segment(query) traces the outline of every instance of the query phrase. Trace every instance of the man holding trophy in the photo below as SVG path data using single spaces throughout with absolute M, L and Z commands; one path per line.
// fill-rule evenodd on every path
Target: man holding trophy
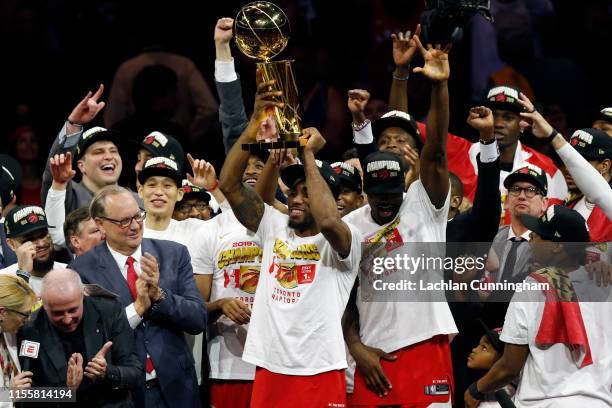
M 255 232 L 263 247 L 261 270 L 242 359 L 257 366 L 250 407 L 346 407 L 345 381 L 346 355 L 341 326 L 341 318 L 357 273 L 360 256 L 361 235 L 356 229 L 340 219 L 334 196 L 338 191 L 336 173 L 327 165 L 318 166 L 314 156 L 326 142 L 315 128 L 301 130 L 299 123 L 299 107 L 291 63 L 282 61 L 272 68 L 265 63 L 258 67 L 259 81 L 254 110 L 249 124 L 229 153 L 222 170 L 219 186 L 228 200 L 237 219 L 249 230 Z M 250 149 L 297 147 L 300 142 L 303 146 L 303 163 L 290 166 L 282 171 L 281 177 L 289 189 L 287 215 L 264 203 L 257 193 L 241 182 L 241 175 L 247 163 Z M 276 6 L 259 2 L 244 7 L 235 20 L 237 44 L 249 44 L 249 50 L 258 50 L 267 58 L 270 54 L 270 38 L 277 38 L 287 20 Z M 281 140 L 261 142 L 261 125 L 272 114 Z M 269 23 L 269 29 L 257 29 Z

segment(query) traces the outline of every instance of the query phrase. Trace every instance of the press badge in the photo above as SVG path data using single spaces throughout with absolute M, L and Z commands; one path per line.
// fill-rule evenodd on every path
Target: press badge
M 25 341 L 22 341 L 20 349 L 19 356 L 33 358 L 37 358 L 38 356 L 39 351 L 40 347 L 40 343 L 32 341 L 27 340 L 23 340 Z

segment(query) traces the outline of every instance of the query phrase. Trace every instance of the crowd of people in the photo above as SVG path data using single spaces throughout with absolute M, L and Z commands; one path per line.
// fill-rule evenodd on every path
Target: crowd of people
M 603 106 L 597 120 L 569 135 L 552 127 L 525 93 L 512 84 L 493 85 L 481 103 L 465 112 L 466 122 L 479 136 L 477 143 L 449 132 L 452 45 L 422 44 L 419 31 L 393 34 L 391 90 L 385 113 L 376 115 L 368 89 L 348 90 L 344 115 L 351 120 L 354 146 L 328 162 L 316 158 L 327 143 L 325 129 L 316 129 L 304 118 L 300 149 L 243 149 L 243 145 L 282 138 L 274 129 L 275 109 L 283 107 L 282 90 L 257 72 L 254 106 L 248 115 L 230 46 L 233 19 L 221 17 L 215 26 L 215 84 L 220 103 L 184 60 L 155 52 L 123 66 L 106 102 L 103 85 L 85 95 L 70 112 L 52 144 L 39 186 L 29 182 L 33 167 L 24 158 L 1 154 L 0 195 L 0 386 L 24 389 L 35 387 L 66 387 L 74 392 L 77 406 L 108 407 L 463 407 L 489 406 L 544 407 L 612 407 L 612 108 Z M 481 289 L 447 290 L 442 299 L 428 300 L 391 297 L 374 301 L 367 296 L 374 277 L 367 264 L 374 257 L 391 258 L 406 251 L 415 256 L 431 243 L 448 243 L 446 257 L 476 257 L 484 247 L 487 264 L 461 271 L 446 267 L 420 268 L 417 277 L 453 283 L 479 282 Z M 183 147 L 218 111 L 226 157 L 219 169 Z M 408 77 L 421 76 L 429 85 L 429 110 L 423 123 L 410 113 Z M 170 89 L 188 94 L 189 86 L 198 88 L 208 110 L 173 105 L 173 118 L 162 113 L 177 100 L 168 97 Z M 547 288 L 529 291 L 482 289 L 487 284 L 545 283 Z M 40 202 L 16 205 L 17 194 L 39 188 Z M 391 269 L 379 279 L 399 279 L 410 271 Z M 194 133 L 172 134 L 175 124 Z M 155 111 L 159 120 L 143 123 Z M 102 116 L 109 127 L 97 126 Z M 526 135 L 538 143 L 526 145 Z

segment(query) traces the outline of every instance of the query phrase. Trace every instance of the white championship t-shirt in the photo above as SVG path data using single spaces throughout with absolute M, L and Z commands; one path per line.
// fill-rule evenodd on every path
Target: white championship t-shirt
M 361 235 L 356 228 L 348 224 L 351 231 L 351 251 L 343 260 L 321 233 L 308 237 L 299 237 L 288 225 L 288 216 L 267 205 L 256 235 L 263 244 L 263 261 L 243 357 L 245 361 L 279 374 L 307 376 L 347 367 L 341 321 L 356 275 L 361 253 Z
M 379 348 L 388 353 L 431 338 L 437 335 L 446 334 L 453 335 L 458 332 L 447 302 L 418 302 L 412 301 L 398 302 L 388 301 L 364 302 L 358 289 L 357 300 L 360 320 L 360 339 L 367 346 Z M 442 208 L 438 209 L 432 204 L 422 182 L 418 180 L 411 184 L 395 219 L 386 225 L 379 225 L 372 219 L 370 206 L 366 205 L 346 215 L 343 219 L 358 228 L 363 235 L 365 242 L 386 242 L 398 244 L 412 243 L 445 242 L 447 218 L 450 200 L 450 191 Z M 387 256 L 393 256 L 393 252 L 389 251 Z
M 579 368 L 573 359 L 568 346 L 563 344 L 556 344 L 546 347 L 536 346 L 535 341 L 542 318 L 545 305 L 545 296 L 542 291 L 530 290 L 515 293 L 507 311 L 500 339 L 506 343 L 529 346 L 529 354 L 522 370 L 519 384 L 514 399 L 515 407 L 560 408 L 570 408 L 581 407 L 595 408 L 612 407 L 612 287 L 598 287 L 590 280 L 585 269 L 581 267 L 569 275 L 579 300 L 599 298 L 599 302 L 578 302 L 589 342 L 593 364 Z M 527 277 L 526 282 L 536 282 L 533 278 Z
M 204 260 L 205 268 L 205 273 L 213 275 L 212 288 L 209 302 L 224 298 L 236 298 L 247 304 L 252 310 L 260 272 L 261 257 L 263 251 L 254 233 L 250 232 L 239 222 L 231 211 L 225 211 L 220 215 L 216 216 L 209 225 L 206 235 L 202 237 L 203 253 L 207 255 Z M 249 324 L 241 325 L 235 323 L 223 314 L 215 322 L 209 322 L 207 333 L 208 339 L 208 352 L 210 367 L 210 378 L 234 380 L 254 380 L 255 366 L 241 360 Z

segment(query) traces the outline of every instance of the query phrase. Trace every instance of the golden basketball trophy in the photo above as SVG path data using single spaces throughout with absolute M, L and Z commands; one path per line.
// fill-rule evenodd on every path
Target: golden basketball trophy
M 280 90 L 284 93 L 278 100 L 284 104 L 282 108 L 274 107 L 274 117 L 281 141 L 268 143 L 242 144 L 243 150 L 250 151 L 260 149 L 285 148 L 294 148 L 299 146 L 298 138 L 302 133 L 300 115 L 300 107 L 297 86 L 293 68 L 294 60 L 271 61 L 271 59 L 283 51 L 288 42 L 290 34 L 290 25 L 285 13 L 275 4 L 263 1 L 249 3 L 240 9 L 236 17 L 234 23 L 235 42 L 240 51 L 247 56 L 258 61 L 257 66 L 263 77 L 263 81 L 276 80 L 275 84 L 270 91 Z

